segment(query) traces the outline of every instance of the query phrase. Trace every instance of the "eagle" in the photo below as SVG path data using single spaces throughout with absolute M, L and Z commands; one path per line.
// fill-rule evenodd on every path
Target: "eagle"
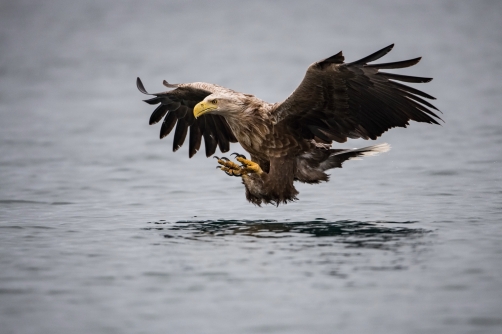
M 341 168 L 344 161 L 389 151 L 389 144 L 382 144 L 356 149 L 332 149 L 332 142 L 343 143 L 349 138 L 375 139 L 392 127 L 407 127 L 410 121 L 438 124 L 438 120 L 443 120 L 433 111 L 438 109 L 425 99 L 436 99 L 430 95 L 401 83 L 426 83 L 433 79 L 383 72 L 379 70 L 407 68 L 418 63 L 422 57 L 396 62 L 369 64 L 387 54 L 393 48 L 393 44 L 355 62 L 345 63 L 342 52 L 309 65 L 303 80 L 294 92 L 281 103 L 268 103 L 253 95 L 241 93 L 215 84 L 200 82 L 177 84 L 170 84 L 164 80 L 163 84 L 172 90 L 159 93 L 149 94 L 138 76 L 136 85 L 141 93 L 152 96 L 144 101 L 151 105 L 158 105 L 151 115 L 149 123 L 154 124 L 163 119 L 160 131 L 161 140 L 174 129 L 173 151 L 177 151 L 183 144 L 188 134 L 190 159 L 199 149 L 203 138 L 206 156 L 211 157 L 218 147 L 221 152 L 228 152 L 232 143 L 238 142 L 251 158 L 235 153 L 235 162 L 225 157 L 217 158 L 218 168 L 231 176 L 240 177 L 244 186 L 247 200 L 255 205 L 268 204 L 277 205 L 297 200 L 298 191 L 294 188 L 294 181 L 311 184 L 329 181 L 329 176 L 326 171 L 333 168 Z

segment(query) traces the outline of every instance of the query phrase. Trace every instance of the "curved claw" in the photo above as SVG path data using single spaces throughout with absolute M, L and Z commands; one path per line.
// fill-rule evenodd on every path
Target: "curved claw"
M 214 156 L 212 157 L 218 160 L 219 160 L 221 159 L 217 156 Z
M 222 166 L 216 166 L 216 169 L 221 169 Z
M 237 157 L 235 158 L 240 157 L 246 159 L 246 156 L 243 155 L 235 152 L 230 155 L 234 155 Z
M 229 159 L 225 157 L 221 157 L 221 160 L 230 161 Z

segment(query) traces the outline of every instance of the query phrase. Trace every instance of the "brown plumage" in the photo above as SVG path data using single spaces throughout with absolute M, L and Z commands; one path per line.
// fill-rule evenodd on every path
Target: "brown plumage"
M 410 120 L 435 124 L 439 118 L 432 110 L 439 110 L 424 99 L 435 99 L 426 93 L 397 82 L 425 83 L 433 79 L 380 72 L 379 69 L 398 69 L 412 66 L 419 62 L 420 58 L 390 63 L 368 64 L 387 54 L 394 47 L 391 45 L 353 63 L 344 63 L 342 52 L 310 65 L 303 80 L 295 91 L 282 103 L 270 104 L 251 95 L 241 93 L 209 83 L 192 83 L 172 85 L 164 81 L 164 85 L 174 90 L 150 95 L 155 97 L 144 101 L 150 104 L 160 104 L 150 117 L 150 124 L 154 124 L 164 118 L 160 133 L 160 138 L 167 136 L 176 127 L 173 142 L 173 151 L 182 146 L 189 131 L 189 157 L 193 156 L 199 149 L 203 138 L 207 157 L 214 155 L 217 145 L 221 152 L 228 152 L 230 143 L 238 141 L 251 156 L 250 160 L 238 157 L 243 166 L 218 158 L 221 167 L 227 174 L 241 177 L 246 189 L 246 198 L 254 204 L 271 203 L 277 204 L 295 200 L 298 193 L 292 182 L 297 181 L 313 184 L 329 180 L 325 170 L 341 167 L 344 161 L 387 151 L 389 146 L 384 144 L 351 150 L 330 149 L 333 141 L 343 143 L 349 138 L 375 139 L 390 128 L 407 126 Z M 142 93 L 148 94 L 138 77 L 137 86 Z

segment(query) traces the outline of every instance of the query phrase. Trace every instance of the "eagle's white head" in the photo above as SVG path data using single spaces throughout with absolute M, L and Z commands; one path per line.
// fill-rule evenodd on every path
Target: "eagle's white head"
M 208 113 L 220 115 L 226 117 L 230 117 L 240 113 L 245 109 L 246 105 L 246 101 L 245 96 L 241 96 L 238 94 L 214 93 L 208 96 L 194 107 L 193 111 L 195 118 Z

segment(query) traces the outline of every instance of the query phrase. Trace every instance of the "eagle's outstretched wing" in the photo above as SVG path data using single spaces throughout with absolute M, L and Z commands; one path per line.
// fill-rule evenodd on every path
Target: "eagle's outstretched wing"
M 144 87 L 140 79 L 137 77 L 137 86 L 141 93 L 156 96 L 143 101 L 153 105 L 160 104 L 154 111 L 151 116 L 149 121 L 150 125 L 157 123 L 164 117 L 160 132 L 161 139 L 168 135 L 176 125 L 173 142 L 173 151 L 177 151 L 183 144 L 190 127 L 189 144 L 189 157 L 191 158 L 200 148 L 202 137 L 204 137 L 206 156 L 208 157 L 214 154 L 217 146 L 220 148 L 221 152 L 225 152 L 229 151 L 229 142 L 238 142 L 223 116 L 215 115 L 211 115 L 207 114 L 195 119 L 193 112 L 193 107 L 207 96 L 218 90 L 218 86 L 203 83 L 172 85 L 164 81 L 164 85 L 170 88 L 177 88 L 175 90 L 153 94 L 149 94 Z
M 431 109 L 439 110 L 421 97 L 431 99 L 435 98 L 421 91 L 397 82 L 424 83 L 433 79 L 380 72 L 379 69 L 395 69 L 409 67 L 418 63 L 421 58 L 417 58 L 403 61 L 368 65 L 367 63 L 377 60 L 389 52 L 393 48 L 393 44 L 353 63 L 344 63 L 342 52 L 311 65 L 299 87 L 282 103 L 276 106 L 270 113 L 274 123 L 284 122 L 301 137 L 308 139 L 314 139 L 329 143 L 333 141 L 344 142 L 349 138 L 375 139 L 384 132 L 393 127 L 407 127 L 409 120 L 438 124 L 435 118 L 440 119 Z

